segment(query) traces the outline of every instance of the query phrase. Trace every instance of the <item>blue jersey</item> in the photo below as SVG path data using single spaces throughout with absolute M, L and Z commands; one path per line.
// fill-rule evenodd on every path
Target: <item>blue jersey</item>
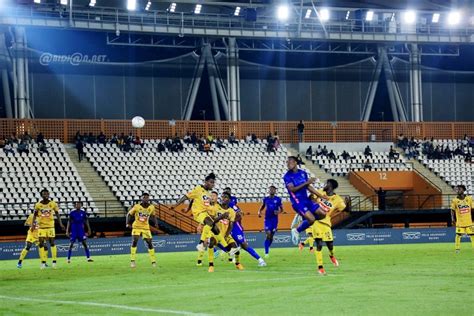
M 231 196 L 229 204 L 229 207 L 233 208 L 233 207 L 237 205 L 238 201 L 236 197 L 235 196 Z
M 288 184 L 293 184 L 294 188 L 306 182 L 309 178 L 308 174 L 304 171 L 298 168 L 298 172 L 294 172 L 290 170 L 284 175 L 283 179 L 289 193 L 291 204 L 296 205 L 303 203 L 307 203 L 310 200 L 308 194 L 308 190 L 306 186 L 302 188 L 295 192 L 293 192 L 288 189 Z
M 84 234 L 84 226 L 87 220 L 88 215 L 86 211 L 82 209 L 79 210 L 75 209 L 71 211 L 69 215 L 70 225 L 71 234 L 75 235 L 79 235 Z
M 265 219 L 269 219 L 271 218 L 278 217 L 278 212 L 279 210 L 282 206 L 282 202 L 280 197 L 276 196 L 270 197 L 272 196 L 268 196 L 263 199 L 263 205 L 264 203 L 266 209 L 265 214 Z

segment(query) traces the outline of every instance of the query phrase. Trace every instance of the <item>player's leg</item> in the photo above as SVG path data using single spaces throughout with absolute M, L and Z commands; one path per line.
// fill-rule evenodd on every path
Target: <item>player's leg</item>
M 49 237 L 49 242 L 51 249 L 52 263 L 52 267 L 54 268 L 56 267 L 57 257 L 57 248 L 55 244 L 55 238 L 53 237 Z
M 237 240 L 236 240 L 240 247 L 246 251 L 254 258 L 258 261 L 258 266 L 266 266 L 266 262 L 261 258 L 255 250 L 251 247 L 249 245 L 245 239 L 245 237 L 241 238 L 243 239 Z
M 32 245 L 33 245 L 30 241 L 26 241 L 25 243 L 25 247 L 22 251 L 20 255 L 19 260 L 17 266 L 19 268 L 23 267 L 22 266 L 22 262 L 28 253 Z
M 46 239 L 45 237 L 39 235 L 39 249 L 40 255 L 41 269 L 43 269 L 46 267 L 47 253 L 45 249 Z M 41 235 L 41 231 L 40 230 L 40 235 Z
M 211 237 L 209 241 L 208 254 L 209 265 L 208 272 L 214 272 L 214 254 L 213 249 L 217 242 L 214 237 Z
M 329 256 L 331 261 L 335 267 L 338 267 L 339 265 L 339 263 L 336 257 L 335 256 L 334 246 L 333 241 L 326 241 L 326 245 L 329 251 Z
M 455 237 L 455 252 L 458 253 L 460 252 L 461 240 L 462 234 L 460 233 L 458 233 L 458 227 L 457 230 Z
M 318 267 L 318 270 L 319 274 L 323 275 L 327 274 L 326 273 L 323 266 L 323 261 L 322 250 L 323 246 L 322 239 L 317 237 L 315 240 L 316 242 L 316 250 L 315 254 Z
M 300 251 L 302 251 L 305 245 L 309 245 L 310 247 L 310 251 L 311 253 L 314 252 L 314 239 L 312 231 L 312 229 L 311 227 L 306 230 L 307 238 L 304 242 L 300 242 L 299 247 Z
M 235 265 L 238 270 L 244 270 L 244 268 L 240 261 L 240 254 L 241 254 L 239 250 L 235 255 Z
M 265 252 L 265 256 L 267 257 L 269 256 L 269 252 L 271 244 L 272 244 L 274 235 L 273 231 L 267 230 L 265 231 L 266 235 L 266 238 L 264 244 Z
M 76 238 L 73 236 L 71 236 L 70 243 L 68 251 L 67 259 L 67 263 L 70 263 L 71 262 L 71 258 L 72 252 Z
M 88 262 L 93 262 L 93 259 L 90 258 L 90 252 L 88 246 L 86 242 L 86 238 L 83 238 L 82 240 L 82 244 L 84 248 L 85 254 Z
M 136 266 L 136 260 L 137 246 L 140 235 L 140 234 L 138 231 L 134 230 L 132 230 L 132 237 L 131 254 L 130 259 L 131 263 L 130 264 L 132 268 L 135 268 Z
M 325 217 L 325 212 L 320 208 L 318 204 L 310 201 L 306 203 L 302 203 L 299 207 L 301 209 L 294 209 L 298 214 L 302 216 L 303 220 L 297 228 L 292 228 L 292 236 L 293 242 L 296 246 L 299 242 L 299 234 L 307 229 L 312 226 L 315 221 L 321 219 Z
M 149 256 L 153 267 L 156 267 L 156 257 L 154 248 L 152 242 L 152 238 L 144 238 L 145 241 L 147 245 L 148 249 Z M 146 237 L 148 237 L 147 235 Z

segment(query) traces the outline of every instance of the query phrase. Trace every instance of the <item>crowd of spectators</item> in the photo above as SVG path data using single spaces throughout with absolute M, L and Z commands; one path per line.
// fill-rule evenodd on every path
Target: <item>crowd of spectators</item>
M 4 151 L 5 154 L 10 155 L 8 154 L 15 155 L 16 153 L 21 155 L 24 154 L 28 155 L 31 151 L 31 147 L 33 144 L 37 144 L 39 152 L 43 154 L 48 154 L 49 152 L 45 140 L 44 136 L 40 131 L 34 139 L 28 132 L 24 132 L 24 134 L 20 136 L 17 136 L 16 133 L 12 133 L 10 136 L 5 138 L 1 137 L 0 140 L 0 149 Z

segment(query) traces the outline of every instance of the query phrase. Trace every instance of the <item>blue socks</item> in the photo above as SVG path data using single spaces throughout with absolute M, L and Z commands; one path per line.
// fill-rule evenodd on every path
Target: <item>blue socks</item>
M 273 240 L 265 239 L 264 245 L 265 249 L 265 254 L 268 254 L 269 253 L 269 249 L 271 245 Z
M 306 230 L 306 229 L 310 227 L 310 226 L 309 222 L 305 219 L 306 220 L 303 220 L 297 229 L 298 232 L 300 233 Z
M 70 247 L 68 251 L 68 258 L 67 256 L 68 260 L 70 260 L 72 252 L 72 247 Z
M 88 248 L 86 247 L 84 247 L 86 256 L 89 260 L 90 257 L 90 253 Z
M 245 249 L 249 254 L 257 260 L 259 260 L 261 258 L 258 254 L 253 248 L 249 247 L 246 249 Z

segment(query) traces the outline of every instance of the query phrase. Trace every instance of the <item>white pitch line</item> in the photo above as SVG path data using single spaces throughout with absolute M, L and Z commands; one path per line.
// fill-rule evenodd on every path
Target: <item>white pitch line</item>
M 12 297 L 0 295 L 0 298 L 10 300 L 25 301 L 29 302 L 52 303 L 71 305 L 77 305 L 99 307 L 108 308 L 112 308 L 124 310 L 137 311 L 144 312 L 161 313 L 176 314 L 181 315 L 206 316 L 210 314 L 196 313 L 184 311 L 173 310 L 163 309 L 145 308 L 120 305 L 93 302 L 75 301 L 56 300 L 38 299 L 27 297 Z

